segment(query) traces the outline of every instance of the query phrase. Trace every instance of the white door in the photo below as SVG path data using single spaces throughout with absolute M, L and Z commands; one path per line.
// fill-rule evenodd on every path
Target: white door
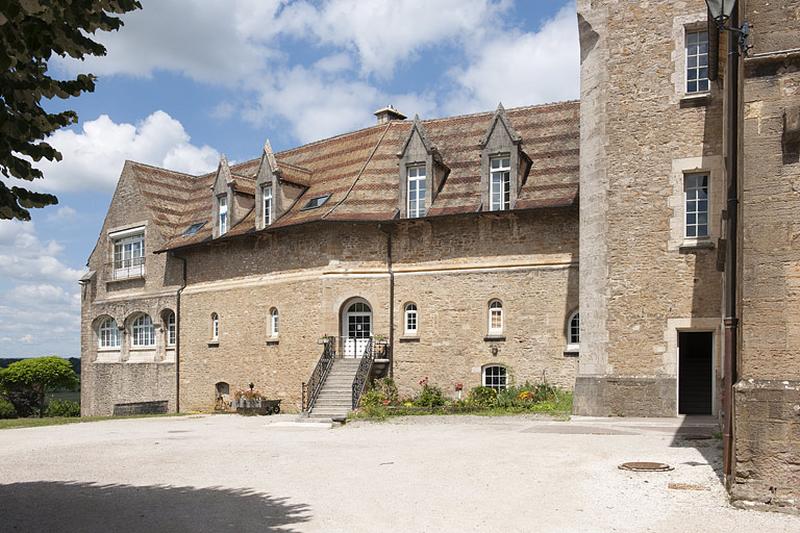
M 342 321 L 342 334 L 344 342 L 343 353 L 343 357 L 361 357 L 364 353 L 372 333 L 372 312 L 368 304 L 362 301 L 358 301 L 351 304 L 347 309 Z

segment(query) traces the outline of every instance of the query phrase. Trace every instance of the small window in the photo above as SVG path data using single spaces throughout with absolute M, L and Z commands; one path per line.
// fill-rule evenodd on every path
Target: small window
M 707 31 L 691 31 L 686 33 L 686 92 L 690 94 L 709 92 L 708 66 L 708 35 Z
M 166 336 L 167 346 L 173 347 L 176 343 L 176 316 L 174 312 L 170 311 L 166 315 Z
M 325 204 L 330 197 L 330 193 L 325 195 L 319 196 L 309 199 L 306 203 L 301 210 L 306 210 L 318 208 Z
M 125 279 L 143 276 L 145 272 L 145 245 L 144 232 L 142 231 L 131 235 L 113 240 L 113 279 Z
M 273 204 L 272 185 L 268 184 L 262 187 L 263 211 L 263 220 L 264 226 L 269 226 L 272 222 L 272 213 L 273 209 L 272 204 Z
M 228 212 L 227 197 L 224 195 L 218 197 L 218 204 L 219 220 L 218 225 L 219 235 L 224 235 L 228 230 Z
M 270 312 L 270 316 L 269 331 L 271 337 L 277 337 L 279 333 L 279 313 L 277 309 L 273 308 Z
M 416 336 L 418 333 L 418 313 L 416 304 L 410 303 L 405 306 L 404 315 L 404 331 L 406 336 Z
M 99 348 L 103 348 L 107 349 L 120 347 L 119 329 L 115 320 L 111 318 L 106 318 L 100 325 L 98 330 Z
M 213 341 L 217 341 L 219 338 L 219 318 L 217 313 L 211 313 L 211 337 Z
M 569 318 L 567 328 L 567 337 L 568 349 L 571 350 L 577 351 L 580 341 L 580 321 L 579 312 L 575 311 Z
M 498 391 L 506 389 L 507 385 L 507 372 L 505 367 L 497 365 L 483 367 L 483 372 L 482 381 L 484 387 L 492 388 Z
M 489 305 L 489 327 L 488 329 L 489 335 L 501 335 L 503 332 L 503 308 L 502 303 L 498 300 L 492 300 Z
M 132 322 L 132 338 L 131 342 L 133 347 L 151 347 L 155 345 L 155 329 L 151 317 L 146 314 L 141 314 Z
M 499 157 L 494 157 L 490 159 L 490 193 L 491 211 L 510 210 L 510 157 L 506 155 Z
M 195 223 L 190 226 L 184 231 L 183 236 L 192 236 L 196 234 L 205 224 L 205 222 L 201 222 L 199 223 Z
M 700 239 L 708 237 L 708 174 L 689 174 L 684 177 L 685 183 L 685 237 L 693 239 Z
M 407 214 L 408 218 L 415 218 L 424 217 L 426 213 L 426 167 L 423 165 L 416 165 L 407 167 Z

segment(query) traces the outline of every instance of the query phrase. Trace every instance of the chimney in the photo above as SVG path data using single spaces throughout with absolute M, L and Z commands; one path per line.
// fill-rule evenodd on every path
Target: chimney
M 374 112 L 374 114 L 377 118 L 377 124 L 384 124 L 394 120 L 405 120 L 407 117 L 403 114 L 397 110 L 391 105 L 386 106 Z

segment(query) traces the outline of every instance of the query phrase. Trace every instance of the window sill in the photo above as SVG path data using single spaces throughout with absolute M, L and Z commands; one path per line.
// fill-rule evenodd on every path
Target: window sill
M 277 338 L 270 338 L 266 340 L 266 345 L 278 345 L 279 343 L 279 339 Z
M 680 107 L 684 108 L 687 107 L 698 107 L 708 105 L 711 99 L 711 92 L 705 92 L 703 93 L 687 93 L 682 96 L 680 100 Z
M 694 239 L 684 240 L 680 247 L 679 246 L 680 251 L 688 251 L 700 249 L 711 249 L 715 248 L 715 243 L 709 238 L 702 239 Z
M 569 346 L 564 350 L 563 355 L 565 357 L 579 357 L 579 349 L 576 347 L 574 347 Z
M 407 335 L 399 338 L 398 341 L 402 343 L 405 343 L 420 342 L 420 337 L 415 335 Z
M 153 351 L 156 349 L 156 345 L 153 345 L 149 346 L 132 347 L 128 350 L 131 352 L 144 352 Z
M 219 340 L 211 340 L 207 342 L 208 346 L 209 347 L 218 347 L 219 345 Z
M 101 347 L 97 349 L 98 354 L 99 353 L 117 353 L 121 351 L 121 347 Z
M 490 335 L 486 335 L 483 340 L 487 342 L 499 342 L 507 340 L 505 335 L 491 334 Z

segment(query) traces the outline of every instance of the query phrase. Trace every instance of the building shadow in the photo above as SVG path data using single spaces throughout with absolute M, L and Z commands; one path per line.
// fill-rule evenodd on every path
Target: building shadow
M 114 532 L 160 532 L 283 531 L 298 531 L 290 526 L 309 521 L 309 505 L 289 503 L 287 498 L 277 498 L 248 489 L 204 488 L 164 486 L 140 486 L 70 482 L 36 481 L 0 485 L 0 530 L 7 532 L 47 531 Z
M 680 426 L 675 432 L 670 446 L 674 447 L 695 448 L 703 457 L 706 463 L 711 466 L 720 482 L 724 484 L 724 479 L 722 459 L 722 444 L 719 421 L 714 416 L 686 416 Z M 687 466 L 706 466 L 702 463 L 687 462 Z

